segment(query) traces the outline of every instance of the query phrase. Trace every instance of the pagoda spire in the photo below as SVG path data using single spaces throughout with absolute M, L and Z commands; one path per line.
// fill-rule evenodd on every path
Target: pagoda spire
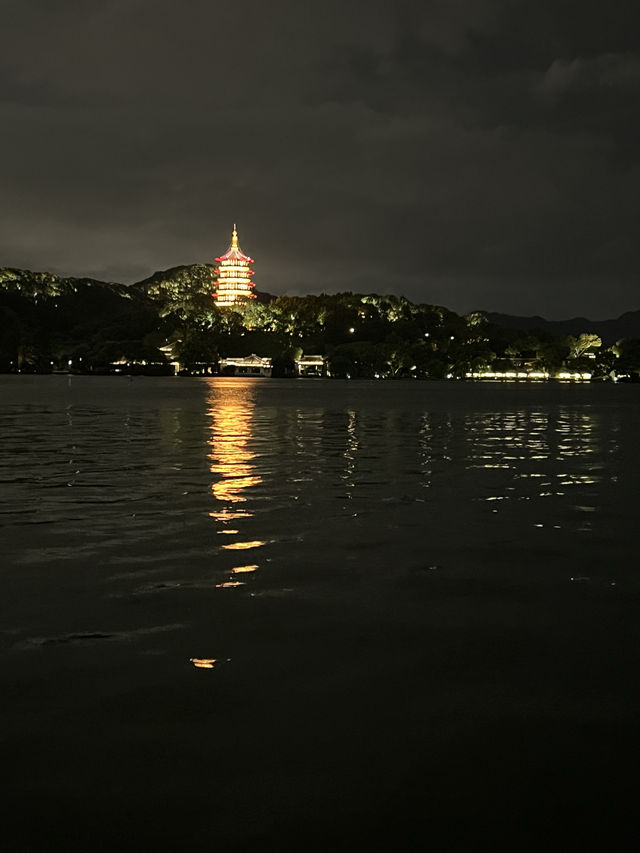
M 231 248 L 234 249 L 238 249 L 238 237 L 236 224 L 234 223 L 233 227 Z

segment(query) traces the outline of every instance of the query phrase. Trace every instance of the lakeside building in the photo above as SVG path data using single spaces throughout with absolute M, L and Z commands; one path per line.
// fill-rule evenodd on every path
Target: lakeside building
M 252 258 L 242 252 L 239 246 L 237 230 L 234 223 L 231 245 L 226 253 L 215 259 L 217 263 L 214 299 L 217 307 L 229 307 L 243 302 L 256 297 L 252 290 L 255 285 L 251 279 L 253 274 L 251 266 L 254 262 Z
M 273 360 L 269 357 L 261 357 L 254 353 L 249 356 L 223 357 L 215 363 L 198 362 L 190 365 L 187 372 L 191 375 L 254 376 L 272 377 Z M 295 360 L 295 375 L 302 377 L 326 377 L 330 375 L 326 356 L 318 355 L 307 355 Z M 160 348 L 166 359 L 163 373 L 183 374 L 185 367 L 172 355 L 173 347 L 169 343 Z M 123 361 L 112 364 L 112 370 L 116 373 L 127 372 L 126 368 L 131 366 L 131 362 Z M 146 361 L 139 363 L 146 365 Z
M 272 358 L 264 358 L 253 354 L 247 357 L 233 357 L 221 358 L 219 361 L 219 371 L 221 375 L 244 376 L 257 376 L 270 377 L 272 374 Z
M 330 375 L 328 368 L 328 361 L 326 356 L 318 355 L 304 355 L 295 360 L 295 368 L 297 376 L 318 377 L 325 377 Z

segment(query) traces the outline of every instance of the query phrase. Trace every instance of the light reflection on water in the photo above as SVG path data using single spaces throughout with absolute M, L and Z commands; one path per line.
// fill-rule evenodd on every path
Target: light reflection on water
M 257 455 L 250 450 L 252 413 L 255 405 L 253 399 L 253 388 L 233 389 L 234 393 L 210 394 L 208 401 L 208 415 L 211 419 L 211 437 L 208 441 L 210 448 L 209 456 L 211 473 L 217 476 L 211 487 L 214 498 L 222 504 L 219 520 L 226 522 L 234 517 L 234 504 L 246 502 L 245 490 L 262 483 L 261 477 L 257 476 L 254 461 Z M 251 517 L 250 511 L 240 517 Z M 218 517 L 213 512 L 211 517 Z
M 590 456 L 601 454 L 603 442 L 608 439 L 607 452 L 616 454 L 619 450 L 614 433 L 606 439 L 598 416 L 590 410 L 577 412 L 562 406 L 555 411 L 506 412 L 490 415 L 469 416 L 465 418 L 465 432 L 469 437 L 468 468 L 477 470 L 490 469 L 501 469 L 512 472 L 513 483 L 503 485 L 503 493 L 487 496 L 486 501 L 540 497 L 564 496 L 566 487 L 578 485 L 595 486 L 600 482 L 603 463 L 592 460 Z M 577 470 L 569 470 L 566 463 L 573 463 Z M 536 486 L 521 481 L 536 480 Z
M 242 535 L 240 526 L 232 528 L 225 527 L 230 521 L 239 522 L 250 519 L 254 514 L 248 503 L 251 490 L 263 483 L 263 478 L 256 473 L 257 454 L 251 450 L 252 440 L 252 422 L 255 405 L 255 386 L 251 384 L 227 387 L 211 386 L 208 400 L 208 416 L 211 420 L 211 436 L 208 441 L 209 447 L 210 471 L 215 477 L 210 489 L 219 508 L 209 512 L 209 516 L 223 526 L 216 532 L 227 535 Z M 260 548 L 266 544 L 263 540 L 254 539 L 246 541 L 237 540 L 220 545 L 222 550 L 233 551 L 242 551 Z M 226 581 L 218 584 L 218 588 L 233 588 L 245 585 L 239 581 Z M 248 567 L 236 566 L 231 568 L 231 574 L 249 571 Z M 237 504 L 245 504 L 242 510 L 237 509 Z M 259 567 L 256 563 L 250 570 L 255 571 Z
M 213 669 L 217 659 L 199 658 L 190 658 L 190 662 L 193 663 L 194 667 L 204 669 Z
M 631 553 L 629 491 L 634 483 L 636 407 L 622 407 L 624 389 L 576 388 L 572 403 L 562 397 L 573 389 L 520 389 L 513 392 L 438 384 L 293 382 L 217 379 L 180 383 L 147 381 L 127 384 L 85 379 L 68 388 L 40 382 L 34 398 L 18 399 L 0 415 L 0 434 L 5 452 L 0 463 L 0 515 L 8 557 L 17 567 L 46 566 L 75 583 L 85 576 L 111 585 L 109 595 L 126 597 L 129 582 L 135 594 L 171 596 L 233 588 L 241 595 L 293 589 L 300 595 L 317 595 L 320 589 L 346 594 L 346 584 L 367 584 L 370 589 L 427 566 L 441 566 L 453 576 L 524 574 L 534 583 L 555 571 L 564 578 L 561 554 L 569 555 L 584 538 L 591 575 L 613 549 Z M 20 534 L 35 524 L 38 536 Z

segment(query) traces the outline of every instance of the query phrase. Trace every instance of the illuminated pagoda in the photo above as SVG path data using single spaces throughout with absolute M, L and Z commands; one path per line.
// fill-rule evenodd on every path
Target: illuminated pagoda
M 226 253 L 216 259 L 218 266 L 217 270 L 216 289 L 214 296 L 216 307 L 229 307 L 256 297 L 252 290 L 254 284 L 251 280 L 253 259 L 243 253 L 238 244 L 238 237 L 236 227 L 234 223 L 231 245 Z

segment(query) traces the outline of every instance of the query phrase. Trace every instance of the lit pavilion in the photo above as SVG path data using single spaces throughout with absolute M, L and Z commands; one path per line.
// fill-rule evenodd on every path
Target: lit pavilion
M 215 282 L 216 288 L 214 295 L 216 307 L 228 307 L 256 297 L 252 290 L 254 284 L 251 280 L 253 259 L 243 253 L 238 244 L 238 237 L 236 227 L 234 223 L 231 245 L 226 253 L 216 259 L 219 266 L 216 271 L 217 277 Z

